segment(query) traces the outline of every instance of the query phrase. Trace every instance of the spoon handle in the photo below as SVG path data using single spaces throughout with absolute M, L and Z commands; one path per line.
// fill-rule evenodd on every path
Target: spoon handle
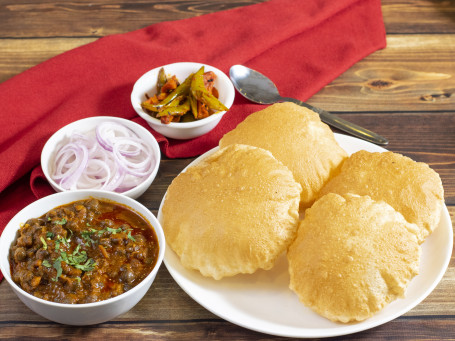
M 283 97 L 279 100 L 283 101 L 292 102 L 309 109 L 319 114 L 322 121 L 327 124 L 331 126 L 339 129 L 348 133 L 352 135 L 373 143 L 380 145 L 388 145 L 388 140 L 384 137 L 373 132 L 341 118 L 322 109 L 318 108 L 296 99 Z

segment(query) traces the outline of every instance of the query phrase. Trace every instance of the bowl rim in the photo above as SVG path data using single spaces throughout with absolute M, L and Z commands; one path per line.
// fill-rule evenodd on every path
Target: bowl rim
M 139 124 L 133 121 L 124 118 L 112 116 L 91 116 L 74 121 L 64 126 L 59 129 L 49 137 L 42 149 L 40 159 L 41 167 L 46 178 L 52 187 L 56 187 L 60 192 L 66 192 L 70 190 L 65 189 L 52 179 L 50 172 L 50 163 L 55 153 L 57 144 L 62 141 L 54 141 L 57 137 L 65 131 L 76 130 L 74 127 L 84 122 L 88 122 L 100 120 L 101 121 L 112 121 L 123 124 L 135 132 L 135 134 L 137 129 L 145 135 L 150 137 L 150 145 L 154 153 L 155 159 L 155 164 L 153 169 L 149 176 L 136 186 L 124 192 L 116 192 L 112 191 L 112 193 L 118 193 L 127 196 L 132 195 L 139 188 L 147 183 L 151 179 L 155 178 L 159 168 L 161 160 L 161 151 L 158 142 L 151 132 Z M 48 160 L 44 160 L 46 156 Z M 87 189 L 90 190 L 97 190 L 95 189 Z M 131 124 L 134 128 L 130 127 Z
M 139 116 L 148 122 L 154 125 L 173 128 L 180 130 L 193 128 L 202 126 L 216 120 L 220 120 L 227 111 L 218 112 L 202 119 L 190 122 L 171 122 L 168 124 L 162 124 L 160 120 L 151 116 L 145 112 L 143 110 L 140 106 L 140 101 L 137 101 L 136 95 L 142 95 L 137 93 L 140 91 L 138 90 L 139 84 L 152 74 L 157 72 L 162 68 L 169 68 L 177 66 L 187 66 L 196 69 L 202 66 L 207 67 L 209 71 L 214 71 L 221 82 L 228 84 L 229 91 L 227 94 L 227 99 L 225 104 L 228 109 L 231 109 L 235 96 L 235 88 L 227 75 L 219 69 L 206 63 L 192 62 L 178 62 L 160 66 L 159 66 L 148 71 L 138 78 L 134 85 L 130 96 L 133 107 Z
M 89 303 L 72 304 L 49 301 L 36 297 L 24 290 L 12 280 L 10 270 L 3 267 L 3 260 L 0 260 L 0 270 L 6 280 L 14 290 L 28 299 L 38 303 L 53 307 L 61 308 L 82 309 L 92 307 L 98 307 L 122 300 L 138 291 L 152 280 L 152 282 L 163 262 L 166 245 L 164 232 L 160 223 L 153 213 L 141 203 L 131 198 L 118 193 L 100 190 L 75 190 L 55 193 L 37 200 L 31 203 L 19 211 L 6 225 L 0 238 L 0 245 L 7 243 L 4 237 L 6 229 L 13 229 L 12 223 L 27 211 L 38 206 L 43 205 L 43 214 L 54 208 L 45 208 L 44 202 L 59 196 L 68 196 L 67 200 L 62 200 L 61 206 L 69 203 L 91 197 L 97 198 L 101 198 L 116 202 L 129 208 L 138 213 L 146 219 L 153 228 L 156 234 L 159 245 L 159 251 L 157 260 L 155 266 L 145 278 L 135 286 L 122 294 L 100 301 Z M 9 251 L 11 245 L 6 245 L 6 256 L 8 259 Z M 138 206 L 140 210 L 132 207 L 131 203 Z M 20 226 L 18 223 L 15 232 L 16 233 Z M 9 265 L 9 258 L 5 263 Z M 108 196 L 116 197 L 114 199 Z M 146 215 L 150 216 L 150 220 Z M 140 211 L 143 210 L 146 214 Z

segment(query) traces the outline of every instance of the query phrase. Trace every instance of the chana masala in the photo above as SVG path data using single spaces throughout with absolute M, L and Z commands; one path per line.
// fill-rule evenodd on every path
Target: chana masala
M 32 218 L 20 227 L 15 240 L 10 248 L 9 257 L 12 279 L 25 291 L 39 298 L 59 303 L 75 304 L 90 303 L 105 300 L 126 292 L 142 281 L 152 270 L 157 262 L 159 247 L 157 236 L 151 224 L 138 213 L 127 207 L 111 201 L 90 198 L 54 208 L 39 218 Z

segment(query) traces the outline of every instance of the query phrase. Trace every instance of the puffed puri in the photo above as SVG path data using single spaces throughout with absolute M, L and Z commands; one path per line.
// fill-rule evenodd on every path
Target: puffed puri
M 301 302 L 319 314 L 333 321 L 346 323 L 354 321 L 362 321 L 372 316 L 394 300 L 404 296 L 411 279 L 418 274 L 421 251 L 417 236 L 419 229 L 415 224 L 408 223 L 403 216 L 386 203 L 374 201 L 370 197 L 347 194 L 343 196 L 331 193 L 317 200 L 311 208 L 306 210 L 304 219 L 300 225 L 297 237 L 288 250 L 287 256 L 289 263 L 290 287 L 298 296 Z
M 440 176 L 425 163 L 415 161 L 401 154 L 392 152 L 378 152 L 374 153 L 362 150 L 351 155 L 342 165 L 340 173 L 329 181 L 320 191 L 319 196 L 329 193 L 336 193 L 342 195 L 349 193 L 360 195 L 367 195 L 376 200 L 386 202 L 403 215 L 406 220 L 419 226 L 418 240 L 421 244 L 438 226 L 444 204 L 444 192 Z
M 220 147 L 238 143 L 259 147 L 268 150 L 280 161 L 292 171 L 296 180 L 302 187 L 300 208 L 309 208 L 316 198 L 317 194 L 328 180 L 336 175 L 342 162 L 348 156 L 345 150 L 338 144 L 332 131 L 329 126 L 321 121 L 319 115 L 314 111 L 290 102 L 272 104 L 264 109 L 251 114 L 234 129 L 224 135 L 219 142 Z
M 290 170 L 279 161 L 268 151 L 257 147 L 242 145 L 231 145 L 214 153 L 195 166 L 190 167 L 175 178 L 168 189 L 162 209 L 164 230 L 167 242 L 173 251 L 178 255 L 183 266 L 200 271 L 202 275 L 216 279 L 239 274 L 250 274 L 259 269 L 270 269 L 274 264 L 276 259 L 285 251 L 296 236 L 299 219 L 299 205 L 301 186 L 295 180 Z

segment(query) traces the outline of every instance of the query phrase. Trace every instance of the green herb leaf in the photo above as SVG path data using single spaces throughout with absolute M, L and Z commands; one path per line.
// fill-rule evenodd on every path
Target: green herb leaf
M 49 268 L 52 267 L 52 266 L 48 260 L 43 260 L 42 263 L 42 265 Z
M 68 258 L 67 253 L 63 251 L 63 252 L 60 253 L 60 257 L 59 258 L 63 261 L 67 263 L 68 263 Z
M 96 264 L 94 260 L 90 258 L 84 263 L 86 264 L 76 264 L 75 267 L 81 270 L 86 272 L 88 271 L 92 271 L 94 268 Z
M 43 245 L 43 249 L 46 250 L 47 250 L 47 244 L 45 240 L 41 235 L 40 238 L 40 239 Z
M 128 231 L 128 236 L 127 234 L 128 239 L 133 240 L 131 241 L 136 242 L 135 238 L 131 235 L 131 231 Z
M 63 218 L 59 221 L 53 222 L 56 224 L 63 225 L 67 223 L 67 220 L 64 218 Z
M 58 281 L 58 279 L 61 275 L 62 274 L 61 259 L 62 261 L 61 257 L 59 257 L 54 261 L 53 266 L 55 270 L 56 268 L 57 273 L 56 277 L 51 280 L 55 281 Z
M 48 239 L 52 239 L 54 237 L 54 233 L 50 232 L 47 232 L 46 235 L 47 240 Z
M 85 245 L 90 246 L 90 242 L 92 245 L 92 246 L 96 243 L 94 242 L 96 241 L 91 238 L 94 233 L 93 231 L 89 230 L 85 230 L 81 232 L 81 235 L 84 241 L 85 241 Z
M 78 245 L 71 255 L 69 257 L 69 264 L 75 266 L 84 262 L 87 260 L 87 256 L 86 251 L 83 251 L 79 252 L 80 245 Z
M 113 234 L 122 232 L 122 229 L 120 228 L 115 229 L 107 227 L 107 229 L 106 227 L 107 231 Z
M 59 244 L 61 243 L 68 247 L 69 245 L 69 241 L 60 235 L 57 236 L 56 245 L 57 243 Z
M 106 232 L 108 230 L 105 229 L 101 229 L 103 230 L 98 230 L 97 232 L 99 236 L 100 236 Z
M 96 264 L 94 260 L 88 258 L 86 251 L 80 251 L 80 246 L 82 245 L 78 245 L 70 255 L 66 252 L 61 252 L 60 256 L 59 258 L 63 261 L 67 263 L 67 264 L 83 271 L 92 271 Z

